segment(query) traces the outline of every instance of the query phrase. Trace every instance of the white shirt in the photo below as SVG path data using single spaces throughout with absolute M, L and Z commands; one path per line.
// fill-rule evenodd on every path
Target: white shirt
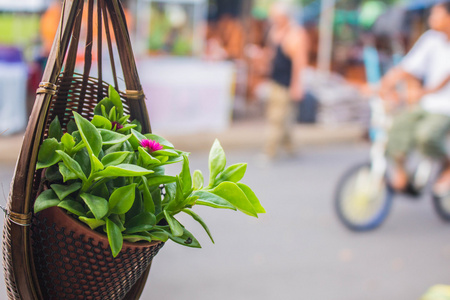
M 447 36 L 443 33 L 432 30 L 429 30 L 422 35 L 411 50 L 402 61 L 400 65 L 402 69 L 418 78 L 423 80 L 425 89 L 432 89 L 437 87 L 445 81 L 450 75 L 450 41 Z M 421 99 L 421 103 L 422 108 L 429 112 L 448 115 L 450 116 L 450 82 L 446 86 L 434 93 L 425 96 Z

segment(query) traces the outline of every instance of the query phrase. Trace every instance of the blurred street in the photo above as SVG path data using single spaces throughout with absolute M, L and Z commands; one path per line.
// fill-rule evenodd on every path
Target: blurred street
M 89 120 L 99 113 L 98 103 L 108 95 L 113 101 L 106 100 L 102 118 L 92 121 L 96 126 L 127 134 L 131 132 L 122 111 L 145 125 L 148 115 L 152 131 L 172 142 L 176 148 L 190 153 L 191 171 L 199 168 L 208 179 L 208 151 L 217 137 L 226 152 L 228 165 L 244 162 L 249 164 L 243 182 L 253 189 L 267 212 L 256 219 L 228 210 L 193 207 L 208 226 L 217 244 L 212 244 L 202 227 L 186 214 L 176 217 L 202 243 L 203 249 L 191 249 L 168 241 L 155 259 L 141 300 L 444 300 L 426 290 L 438 284 L 447 285 L 450 300 L 450 223 L 441 221 L 434 209 L 430 193 L 425 193 L 420 200 L 396 195 L 389 217 L 376 231 L 361 233 L 350 232 L 339 221 L 333 208 L 337 181 L 352 166 L 368 161 L 371 142 L 379 153 L 397 159 L 390 184 L 401 190 L 410 176 L 402 167 L 404 159 L 416 145 L 427 155 L 441 159 L 445 154 L 438 144 L 445 139 L 450 123 L 450 63 L 445 63 L 450 55 L 450 0 L 119 0 L 120 5 L 106 5 L 107 1 L 31 0 L 0 0 L 0 165 L 0 206 L 6 206 L 11 180 L 28 121 L 37 121 L 33 141 L 70 131 L 71 110 L 77 111 Z M 77 189 L 59 199 L 84 199 L 87 218 L 94 211 L 82 193 L 96 195 L 101 188 L 103 199 L 123 187 L 120 180 L 108 182 L 108 191 L 97 181 L 94 188 L 89 184 L 106 176 L 93 174 L 86 180 L 81 172 L 65 173 L 65 177 L 75 175 Z M 366 200 L 378 186 L 359 176 L 355 203 Z M 86 156 L 75 152 L 86 150 L 63 143 L 65 151 L 89 169 Z M 120 148 L 106 146 L 119 142 L 115 132 L 112 141 L 102 137 L 104 154 Z M 119 105 L 116 94 L 101 87 L 101 80 L 112 86 L 121 94 L 124 106 Z M 108 219 L 123 221 L 110 199 Z M 397 121 L 396 113 L 412 111 L 411 123 Z M 91 171 L 105 171 L 109 177 L 118 175 L 104 169 L 91 157 Z M 3 270 L 0 274 L 0 300 L 7 300 Z M 113 224 L 108 222 L 111 245 L 120 240 L 119 231 L 112 235 Z M 137 164 L 152 169 L 155 161 L 138 158 Z M 381 160 L 372 164 L 377 175 L 385 171 Z M 163 206 L 172 230 L 176 234 L 167 212 L 178 211 L 171 206 Z M 178 175 L 180 166 L 169 166 L 167 175 Z M 146 140 L 155 147 L 144 148 L 149 152 L 163 148 L 157 142 Z M 139 183 L 146 202 L 150 198 Z M 128 203 L 133 199 L 129 197 L 116 197 Z M 5 217 L 0 209 L 0 229 Z M 50 140 L 50 148 L 62 149 Z M 79 123 L 77 138 L 84 130 Z M 280 150 L 289 152 L 296 148 L 292 157 Z M 397 145 L 402 151 L 390 153 Z M 120 162 L 129 161 L 122 153 Z
M 387 299 L 405 300 L 418 299 L 432 284 L 449 282 L 450 274 L 450 243 L 448 239 L 450 225 L 440 221 L 435 213 L 427 196 L 417 202 L 397 197 L 390 215 L 385 224 L 374 232 L 355 234 L 342 227 L 335 215 L 332 207 L 334 184 L 345 169 L 367 157 L 368 149 L 366 144 L 354 142 L 344 142 L 325 147 L 318 145 L 301 148 L 298 157 L 291 160 L 284 158 L 271 165 L 261 165 L 256 158 L 257 148 L 225 149 L 229 164 L 245 161 L 249 163 L 248 172 L 244 181 L 253 187 L 268 212 L 259 219 L 254 219 L 229 211 L 218 211 L 202 208 L 196 210 L 208 224 L 216 241 L 214 246 L 200 227 L 186 219 L 186 226 L 191 229 L 203 245 L 203 249 L 190 249 L 168 242 L 155 259 L 142 299 L 159 299 L 214 300 L 289 299 L 372 300 Z M 0 170 L 0 177 L 5 195 L 14 169 L 12 163 L 2 163 Z M 207 170 L 207 151 L 197 151 L 191 155 L 192 168 Z M 3 278 L 0 278 L 0 300 L 6 300 Z

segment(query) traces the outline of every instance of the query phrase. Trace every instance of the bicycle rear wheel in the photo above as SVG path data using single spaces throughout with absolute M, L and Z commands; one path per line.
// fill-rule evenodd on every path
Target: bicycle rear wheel
M 381 225 L 389 213 L 392 204 L 393 190 L 387 186 L 384 176 L 381 178 L 372 172 L 370 163 L 364 163 L 355 166 L 347 171 L 342 177 L 338 183 L 335 195 L 335 208 L 337 215 L 342 223 L 351 230 L 356 231 L 366 231 L 374 229 Z

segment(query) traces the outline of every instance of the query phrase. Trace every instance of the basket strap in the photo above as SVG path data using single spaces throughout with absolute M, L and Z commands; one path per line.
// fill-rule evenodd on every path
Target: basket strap
M 102 73 L 102 33 L 103 35 L 102 28 L 103 27 L 102 20 L 102 10 L 100 4 L 99 5 L 100 0 L 98 0 L 97 3 L 97 25 L 98 23 L 97 30 L 97 53 L 98 75 L 98 88 L 97 99 L 101 99 L 103 95 L 103 85 L 102 80 L 103 82 Z
M 69 49 L 66 56 L 67 60 L 66 59 L 66 64 L 64 70 L 64 76 L 69 78 L 73 76 L 74 71 L 75 67 L 78 48 L 79 41 L 82 22 L 83 10 L 84 6 L 82 1 L 80 1 L 77 10 L 75 18 L 75 22 L 73 26 L 72 37 L 70 43 Z
M 122 69 L 126 88 L 126 90 L 133 91 L 141 91 L 142 88 L 138 74 L 130 39 L 125 19 L 125 15 L 119 0 L 108 0 L 106 3 L 110 16 L 115 35 Z M 143 131 L 147 132 L 151 132 L 151 129 L 146 106 L 143 95 L 139 97 L 138 101 L 128 101 L 131 116 L 141 122 Z M 133 100 L 138 99 L 131 96 Z
M 116 90 L 120 90 L 119 89 L 117 78 L 117 75 L 115 65 L 114 56 L 113 52 L 111 35 L 108 18 L 108 14 L 106 6 L 104 0 L 99 0 L 98 5 L 100 5 L 102 9 L 103 13 L 104 23 L 106 36 L 110 60 L 110 62 L 112 70 L 114 82 L 114 86 Z
M 83 108 L 85 100 L 86 92 L 87 85 L 91 68 L 92 62 L 92 57 L 93 35 L 93 22 L 94 0 L 88 0 L 88 8 L 87 12 L 88 16 L 87 25 L 87 32 L 85 48 L 84 65 L 83 78 L 81 91 L 79 99 L 78 109 L 77 113 L 82 114 L 83 112 Z

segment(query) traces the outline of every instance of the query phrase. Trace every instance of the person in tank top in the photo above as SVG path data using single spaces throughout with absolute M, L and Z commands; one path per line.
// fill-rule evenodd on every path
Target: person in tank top
M 294 154 L 294 148 L 291 133 L 295 118 L 295 114 L 296 110 L 293 104 L 302 100 L 304 92 L 301 81 L 301 73 L 303 68 L 307 66 L 308 48 L 308 41 L 306 32 L 302 27 L 295 23 L 291 15 L 293 10 L 291 6 L 282 2 L 279 2 L 272 5 L 270 12 L 271 29 L 269 33 L 269 40 L 272 51 L 271 70 L 269 78 L 270 80 L 270 93 L 267 106 L 267 112 L 268 132 L 265 149 L 265 154 L 268 159 L 273 159 L 278 155 L 279 150 L 283 148 L 289 154 Z

